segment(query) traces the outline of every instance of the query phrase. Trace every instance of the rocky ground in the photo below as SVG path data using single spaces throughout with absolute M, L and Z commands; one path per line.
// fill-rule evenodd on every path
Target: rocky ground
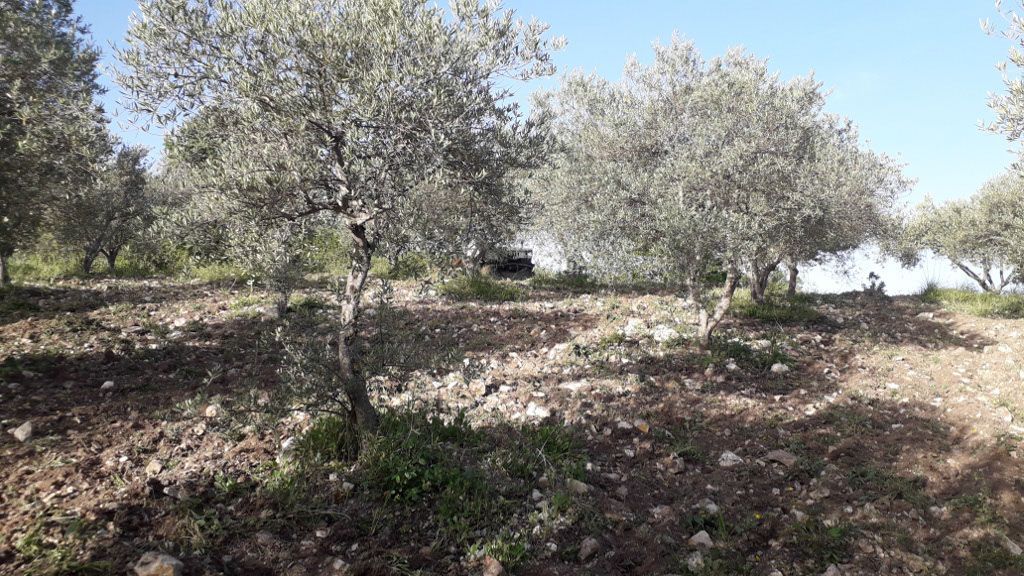
M 333 298 L 327 291 L 307 290 L 283 319 L 277 317 L 268 297 L 243 289 L 157 280 L 112 280 L 16 288 L 0 301 L 0 422 L 0 468 L 0 574 L 125 574 L 149 552 L 141 568 L 193 574 L 707 574 L 711 575 L 1024 574 L 1024 462 L 1021 458 L 1024 435 L 1024 321 L 984 319 L 948 312 L 907 297 L 892 299 L 862 294 L 807 298 L 773 310 L 740 305 L 711 353 L 699 352 L 684 336 L 688 315 L 671 296 L 618 291 L 524 287 L 519 302 L 453 302 L 403 282 L 392 305 L 366 315 L 389 330 L 375 340 L 384 358 L 370 383 L 379 404 L 391 413 L 443 414 L 445 424 L 390 419 L 389 439 L 355 457 L 339 451 L 331 463 L 304 468 L 295 459 L 324 432 L 321 415 L 290 409 L 280 394 L 289 360 L 274 333 L 281 325 L 321 326 L 330 322 Z

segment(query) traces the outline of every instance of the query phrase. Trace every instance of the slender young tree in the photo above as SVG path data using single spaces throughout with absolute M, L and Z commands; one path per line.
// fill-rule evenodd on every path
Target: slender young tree
M 208 107 L 231 110 L 231 119 L 205 144 L 219 152 L 213 163 L 227 189 L 286 218 L 296 219 L 331 211 L 340 218 L 351 239 L 352 255 L 342 300 L 338 346 L 339 374 L 359 426 L 373 431 L 379 421 L 353 353 L 363 293 L 372 256 L 380 244 L 383 232 L 394 227 L 413 191 L 451 178 L 452 159 L 485 151 L 513 165 L 527 152 L 534 129 L 511 101 L 506 79 L 527 79 L 552 72 L 544 24 L 519 22 L 512 13 L 476 0 L 456 0 L 447 11 L 422 0 L 213 0 L 143 0 L 128 32 L 118 80 L 130 97 L 135 111 L 162 124 L 191 117 Z

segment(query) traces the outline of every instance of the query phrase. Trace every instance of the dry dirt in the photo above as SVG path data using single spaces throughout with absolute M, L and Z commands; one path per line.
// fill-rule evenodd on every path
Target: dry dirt
M 747 357 L 730 362 L 729 350 L 711 359 L 677 338 L 657 343 L 651 335 L 684 326 L 685 314 L 672 296 L 605 292 L 584 293 L 532 290 L 522 303 L 454 303 L 421 293 L 404 285 L 396 301 L 403 369 L 371 380 L 379 405 L 464 413 L 480 431 L 539 420 L 562 423 L 584 441 L 587 486 L 564 519 L 540 531 L 521 526 L 530 537 L 524 561 L 508 571 L 518 574 L 784 574 L 1024 574 L 1018 544 L 1024 544 L 1024 345 L 1024 321 L 973 318 L 924 306 L 912 298 L 885 299 L 856 294 L 815 299 L 816 320 L 784 324 L 731 317 L 722 333 Z M 403 518 L 401 509 L 384 510 L 362 498 L 370 487 L 348 485 L 313 524 L 269 509 L 255 485 L 277 458 L 283 440 L 308 428 L 310 416 L 297 412 L 256 427 L 257 413 L 279 384 L 280 354 L 269 337 L 279 322 L 269 305 L 244 290 L 164 281 L 111 280 L 20 288 L 0 313 L 0 573 L 126 573 L 143 552 L 162 548 L 181 558 L 188 574 L 481 574 L 486 566 L 476 554 L 440 543 L 420 513 Z M 33 436 L 23 443 L 6 431 L 31 421 Z M 688 542 L 701 529 L 710 534 L 710 549 Z M 538 478 L 538 500 L 548 502 L 554 492 Z M 328 306 L 314 314 L 329 318 L 331 295 L 316 293 Z M 727 451 L 737 457 L 733 466 L 720 465 Z M 769 369 L 780 358 L 789 371 Z

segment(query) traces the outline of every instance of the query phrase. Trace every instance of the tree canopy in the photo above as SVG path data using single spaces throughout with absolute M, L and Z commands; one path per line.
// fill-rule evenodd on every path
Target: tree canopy
M 118 54 L 123 65 L 118 77 L 139 116 L 166 124 L 203 115 L 208 125 L 192 143 L 210 152 L 202 162 L 220 187 L 243 203 L 295 220 L 326 211 L 339 215 L 350 235 L 353 249 L 343 308 L 339 350 L 342 380 L 359 421 L 369 429 L 377 420 L 350 352 L 371 256 L 416 192 L 447 186 L 472 186 L 493 177 L 495 166 L 515 166 L 530 157 L 536 124 L 522 118 L 505 79 L 526 79 L 552 71 L 544 24 L 519 22 L 511 12 L 473 0 L 457 0 L 447 11 L 423 0 L 307 0 L 283 3 L 271 0 L 201 2 L 197 1 L 143 0 L 127 36 L 127 48 Z
M 620 83 L 580 74 L 568 75 L 558 91 L 540 96 L 538 105 L 553 116 L 559 147 L 551 165 L 531 180 L 544 205 L 541 227 L 566 249 L 568 258 L 601 275 L 649 278 L 680 287 L 698 315 L 698 336 L 706 343 L 727 309 L 742 272 L 749 272 L 753 284 L 785 258 L 807 261 L 855 247 L 871 236 L 906 184 L 892 160 L 860 150 L 854 129 L 848 122 L 824 114 L 825 93 L 812 75 L 785 82 L 769 71 L 766 62 L 736 49 L 706 62 L 691 43 L 675 37 L 669 45 L 655 45 L 654 61 L 649 67 L 630 60 Z M 720 269 L 726 273 L 723 287 L 715 292 L 710 283 Z
M 94 176 L 93 167 L 106 151 L 107 143 L 102 112 L 93 101 L 99 91 L 96 67 L 99 52 L 88 42 L 88 29 L 73 12 L 71 0 L 0 0 L 0 285 L 8 283 L 7 260 L 16 249 L 35 240 L 35 234 L 54 199 L 89 182 Z

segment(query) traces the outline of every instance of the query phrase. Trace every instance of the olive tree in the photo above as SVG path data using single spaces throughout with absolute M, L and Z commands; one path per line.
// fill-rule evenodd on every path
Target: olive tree
M 108 159 L 98 167 L 96 178 L 82 189 L 74 191 L 56 202 L 51 215 L 56 238 L 64 245 L 81 251 L 81 266 L 84 273 L 89 274 L 95 259 L 101 255 L 105 256 L 110 272 L 114 271 L 117 258 L 123 248 L 139 236 L 149 225 L 151 217 L 147 188 L 146 148 L 140 146 L 118 145 Z
M 98 53 L 87 40 L 88 29 L 73 12 L 71 0 L 0 0 L 0 287 L 9 283 L 8 259 L 16 249 L 33 241 L 48 208 L 62 194 L 88 183 L 93 176 L 92 167 L 105 151 L 106 143 L 102 114 L 93 101 L 99 90 L 96 68 Z
M 825 115 L 819 118 L 810 142 L 810 153 L 798 167 L 793 182 L 794 189 L 779 206 L 786 224 L 777 235 L 767 237 L 762 253 L 770 255 L 763 261 L 768 264 L 752 275 L 751 284 L 755 302 L 763 300 L 769 276 L 778 264 L 785 263 L 788 269 L 788 293 L 795 294 L 799 265 L 809 263 L 829 263 L 844 264 L 856 249 L 868 243 L 884 244 L 901 230 L 899 212 L 901 196 L 912 183 L 903 176 L 901 166 L 891 158 L 863 148 L 860 143 L 857 128 L 848 120 L 834 115 Z
M 513 14 L 477 0 L 456 0 L 447 11 L 422 0 L 210 0 L 143 0 L 128 32 L 126 49 L 118 53 L 123 68 L 118 77 L 136 112 L 161 124 L 192 117 L 205 107 L 230 109 L 232 122 L 206 144 L 220 152 L 215 166 L 230 189 L 286 219 L 299 219 L 326 212 L 337 214 L 351 238 L 352 254 L 342 299 L 338 345 L 339 374 L 356 420 L 364 430 L 375 430 L 378 420 L 353 350 L 371 257 L 386 230 L 394 226 L 413 190 L 451 179 L 453 160 L 466 152 L 488 151 L 506 163 L 516 164 L 531 140 L 522 136 L 535 130 L 510 100 L 507 79 L 525 79 L 552 72 L 544 24 L 519 22 Z
M 542 203 L 541 230 L 558 242 L 570 260 L 606 277 L 627 276 L 658 280 L 677 286 L 697 316 L 697 338 L 705 347 L 728 309 L 742 274 L 749 275 L 755 299 L 761 299 L 768 275 L 786 257 L 802 262 L 859 243 L 870 226 L 861 212 L 880 211 L 895 192 L 889 185 L 899 181 L 888 162 L 858 151 L 847 125 L 823 114 L 824 94 L 813 77 L 801 77 L 785 82 L 767 70 L 767 63 L 737 49 L 705 62 L 691 43 L 675 38 L 667 45 L 657 45 L 651 66 L 628 62 L 621 83 L 612 83 L 596 76 L 569 75 L 558 91 L 541 96 L 537 104 L 553 116 L 558 150 L 549 166 L 530 180 Z
M 918 248 L 929 250 L 948 259 L 960 270 L 973 280 L 986 292 L 999 293 L 1011 284 L 1020 281 L 1020 274 L 1024 269 L 1024 178 L 1018 172 L 1010 171 L 991 180 L 969 199 L 952 201 L 937 207 L 930 200 L 921 205 L 908 227 L 907 233 Z

